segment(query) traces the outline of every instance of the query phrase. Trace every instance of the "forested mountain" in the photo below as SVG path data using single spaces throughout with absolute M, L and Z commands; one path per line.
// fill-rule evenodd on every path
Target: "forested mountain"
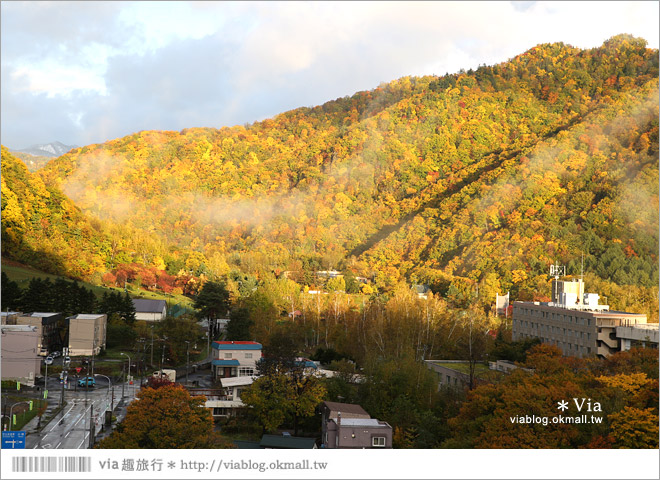
M 251 125 L 217 129 L 197 128 L 180 131 L 145 131 L 104 143 L 75 149 L 31 175 L 3 148 L 2 254 L 33 264 L 39 260 L 30 252 L 47 251 L 58 259 L 57 267 L 90 279 L 115 270 L 118 265 L 135 263 L 176 274 L 222 276 L 233 270 L 254 274 L 287 271 L 301 283 L 308 283 L 311 270 L 335 268 L 373 279 L 376 289 L 388 291 L 401 281 L 427 283 L 440 294 L 468 295 L 476 286 L 511 292 L 521 300 L 547 291 L 547 267 L 556 261 L 568 265 L 568 273 L 579 274 L 583 255 L 585 272 L 618 285 L 655 286 L 658 282 L 658 50 L 647 49 L 645 40 L 623 35 L 612 38 L 596 49 L 582 50 L 559 43 L 538 46 L 502 64 L 440 77 L 407 77 L 312 108 L 300 108 Z

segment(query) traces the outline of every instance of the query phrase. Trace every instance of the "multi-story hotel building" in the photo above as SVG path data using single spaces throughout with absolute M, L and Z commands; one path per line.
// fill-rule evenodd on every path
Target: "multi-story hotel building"
M 635 343 L 645 346 L 658 347 L 658 324 L 647 324 L 647 318 L 644 314 L 613 311 L 606 305 L 599 304 L 599 295 L 592 293 L 584 293 L 584 285 L 582 280 L 566 281 L 555 279 L 552 286 L 552 302 L 513 302 L 513 340 L 528 338 L 539 338 L 545 343 L 556 345 L 567 356 L 584 356 L 595 355 L 606 357 L 618 351 L 629 349 Z

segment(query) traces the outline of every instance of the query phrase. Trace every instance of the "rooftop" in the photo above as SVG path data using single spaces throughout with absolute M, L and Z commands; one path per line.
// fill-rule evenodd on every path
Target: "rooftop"
M 7 331 L 22 332 L 36 332 L 37 327 L 29 325 L 3 325 L 0 327 L 3 332 Z
M 455 370 L 465 374 L 469 374 L 469 362 L 465 361 L 437 361 L 429 360 L 428 362 L 442 367 Z M 475 376 L 490 370 L 488 364 L 479 363 L 475 363 Z
M 254 382 L 255 378 L 254 376 L 243 376 L 239 377 L 229 377 L 220 379 L 222 387 L 230 387 L 239 386 L 250 385 Z
M 214 341 L 212 345 L 213 349 L 224 350 L 261 350 L 262 346 L 260 343 L 251 341 Z
M 368 418 L 369 415 L 360 405 L 354 404 L 343 403 L 326 401 L 322 403 L 332 412 L 340 412 L 353 414 L 358 415 L 363 415 Z
M 366 418 L 341 418 L 341 426 L 367 427 L 387 427 L 388 425 L 384 422 L 379 421 L 378 419 Z
M 104 316 L 106 315 L 104 314 L 78 314 L 67 318 L 69 319 L 88 320 L 95 320 Z
M 136 312 L 147 313 L 162 313 L 164 307 L 166 308 L 166 300 L 148 299 L 132 299 Z
M 260 443 L 260 448 L 274 448 L 297 449 L 313 449 L 315 446 L 315 438 L 296 437 L 287 435 L 270 435 L 264 434 Z
M 212 364 L 215 366 L 225 366 L 223 367 L 232 366 L 239 366 L 239 361 L 235 359 L 227 360 L 223 360 L 215 359 L 217 360 L 212 360 Z
M 28 317 L 33 317 L 46 318 L 58 315 L 60 315 L 60 313 L 52 312 L 31 312 L 33 313 L 24 314 L 21 316 Z

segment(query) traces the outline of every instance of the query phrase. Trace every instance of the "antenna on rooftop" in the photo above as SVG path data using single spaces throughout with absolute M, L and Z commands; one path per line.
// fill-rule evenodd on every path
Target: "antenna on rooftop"
M 565 276 L 565 266 L 556 264 L 550 266 L 550 275 L 555 277 L 555 280 L 558 280 L 560 276 Z

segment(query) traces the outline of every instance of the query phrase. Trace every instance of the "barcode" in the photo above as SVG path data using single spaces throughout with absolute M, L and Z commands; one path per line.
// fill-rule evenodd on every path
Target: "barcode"
M 91 472 L 91 457 L 79 457 L 12 457 L 12 472 Z

